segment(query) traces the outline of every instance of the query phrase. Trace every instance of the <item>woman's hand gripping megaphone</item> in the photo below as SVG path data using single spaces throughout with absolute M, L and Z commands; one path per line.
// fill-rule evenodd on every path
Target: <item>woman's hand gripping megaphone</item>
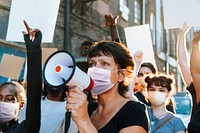
M 88 115 L 88 103 L 86 94 L 84 94 L 84 92 L 77 86 L 70 86 L 68 91 L 66 93 L 66 110 L 71 112 L 72 118 L 75 123 L 80 123 L 80 124 L 86 120 L 86 119 L 90 119 Z

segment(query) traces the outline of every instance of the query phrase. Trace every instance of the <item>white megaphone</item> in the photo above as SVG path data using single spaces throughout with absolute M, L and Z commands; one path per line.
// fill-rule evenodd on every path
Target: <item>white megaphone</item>
M 75 60 L 71 53 L 63 50 L 59 50 L 61 51 L 57 51 L 50 55 L 49 57 L 44 64 L 43 70 L 43 74 L 44 82 L 48 85 L 54 88 L 57 88 L 64 85 L 73 86 L 77 86 L 82 90 L 88 90 L 88 91 L 92 89 L 94 85 L 94 82 L 91 77 L 78 68 L 75 64 Z

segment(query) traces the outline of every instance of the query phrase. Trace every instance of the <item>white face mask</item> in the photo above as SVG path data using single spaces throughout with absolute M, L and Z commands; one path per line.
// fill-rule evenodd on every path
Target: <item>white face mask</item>
M 94 81 L 94 86 L 91 91 L 93 94 L 98 95 L 103 93 L 107 91 L 113 87 L 114 86 L 113 82 L 112 84 L 110 80 L 111 72 L 111 71 L 95 67 L 91 67 L 93 68 L 89 68 L 87 73 Z
M 17 113 L 17 108 L 19 108 L 19 104 L 17 103 L 12 103 L 0 102 L 0 123 L 6 123 L 15 118 L 17 114 L 16 111 Z
M 165 102 L 167 94 L 166 92 L 152 91 L 148 91 L 148 96 L 150 101 L 152 105 L 159 106 L 163 104 Z

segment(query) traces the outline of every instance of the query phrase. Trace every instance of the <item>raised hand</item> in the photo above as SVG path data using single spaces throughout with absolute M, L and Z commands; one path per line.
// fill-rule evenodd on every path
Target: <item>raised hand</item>
M 134 59 L 136 64 L 141 64 L 142 63 L 143 55 L 143 51 L 139 50 L 135 52 L 134 55 Z
M 26 28 L 27 32 L 23 31 L 22 32 L 25 36 L 25 34 L 29 34 L 29 39 L 32 41 L 36 40 L 35 39 L 35 37 L 36 33 L 40 31 L 39 29 L 35 28 L 36 29 L 31 29 L 25 20 L 23 21 Z
M 118 16 L 113 17 L 112 14 L 107 15 L 106 13 L 105 18 L 106 22 L 103 26 L 103 27 L 110 26 L 116 26 L 117 23 L 117 19 L 120 17 Z
M 31 50 L 40 50 L 41 48 L 42 32 L 41 34 L 40 30 L 35 28 L 35 29 L 30 28 L 26 21 L 24 19 L 24 24 L 26 28 L 27 31 L 26 32 L 24 31 L 21 32 L 24 34 L 24 40 L 26 44 L 26 47 L 28 51 Z
M 195 32 L 195 37 L 193 39 L 193 43 L 198 43 L 200 40 L 200 31 L 196 31 L 198 32 Z
M 180 27 L 179 33 L 180 31 L 180 35 L 187 35 L 185 34 L 189 31 L 190 27 L 187 23 L 186 21 L 185 21 L 182 27 L 181 29 Z

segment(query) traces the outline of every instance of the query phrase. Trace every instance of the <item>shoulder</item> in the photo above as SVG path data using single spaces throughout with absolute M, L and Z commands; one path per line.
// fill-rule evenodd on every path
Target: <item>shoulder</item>
M 182 123 L 183 124 L 184 124 L 182 119 L 178 116 L 176 114 L 172 114 L 173 118 L 171 119 L 178 124 Z
M 128 120 L 129 116 L 130 117 L 136 121 L 137 121 L 137 120 L 139 117 L 145 119 L 146 121 L 147 115 L 147 111 L 145 105 L 143 103 L 136 101 L 129 101 L 120 109 L 119 113 L 120 111 L 121 116 L 125 118 L 126 116 Z
M 186 129 L 186 128 L 182 119 L 178 116 L 177 115 L 170 112 L 168 116 L 168 117 L 173 116 L 171 120 L 170 121 L 174 126 L 175 128 Z
M 146 108 L 144 104 L 138 101 L 133 101 L 131 100 L 127 102 L 123 107 L 124 108 L 132 108 L 130 109 L 139 110 L 137 109 L 141 110 L 140 109 L 144 110 Z
M 118 113 L 119 114 L 119 118 L 122 128 L 129 126 L 139 126 L 143 127 L 147 132 L 148 130 L 148 121 L 146 109 L 145 105 L 139 102 L 135 101 L 128 101 L 120 110 Z
M 123 114 L 124 113 L 128 115 L 129 114 L 130 115 L 131 114 L 139 111 L 140 112 L 145 112 L 146 110 L 146 108 L 144 104 L 138 101 L 133 101 L 131 100 L 129 101 L 125 104 L 124 105 L 119 111 L 119 114 Z

